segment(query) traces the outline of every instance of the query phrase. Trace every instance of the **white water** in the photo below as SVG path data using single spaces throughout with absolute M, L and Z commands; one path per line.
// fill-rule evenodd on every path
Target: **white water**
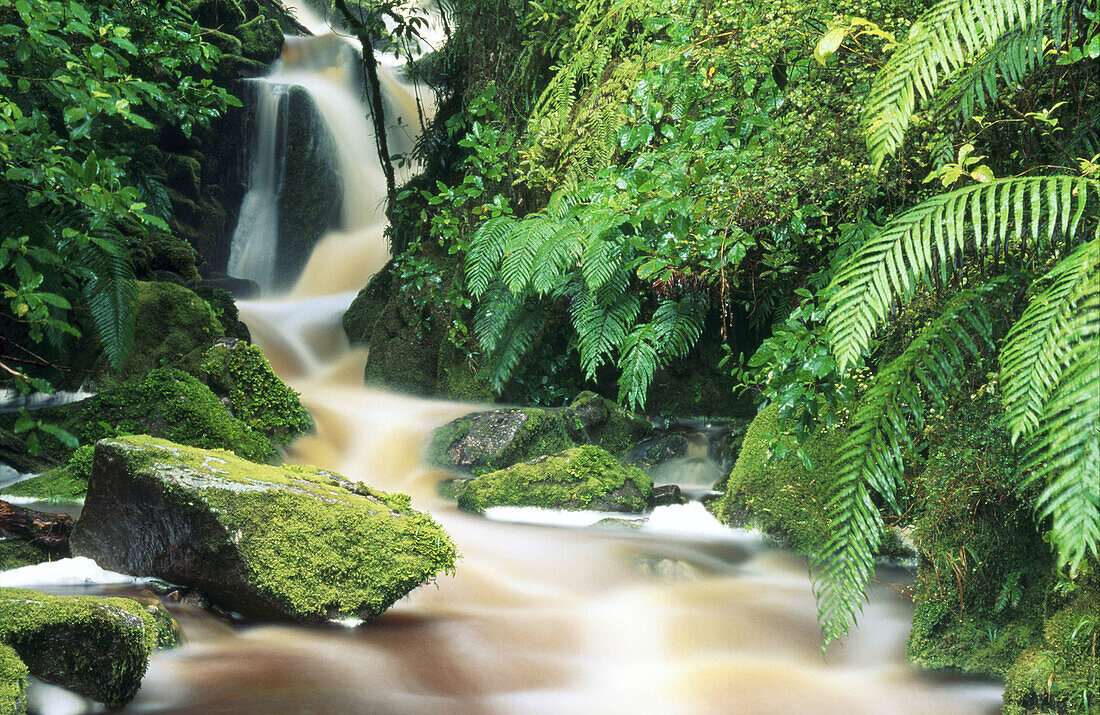
M 248 190 L 243 200 L 238 222 L 233 235 L 227 270 L 230 275 L 255 281 L 262 289 L 271 286 L 275 276 L 275 263 L 279 223 L 279 196 L 282 184 L 282 165 L 280 159 L 283 128 L 285 128 L 281 108 L 286 102 L 285 92 L 279 87 L 266 82 L 255 81 L 247 83 L 252 89 L 252 101 L 255 108 L 255 132 L 248 178 Z
M 103 569 L 93 560 L 86 557 L 77 557 L 56 560 L 0 572 L 0 587 L 39 588 L 55 586 L 78 586 L 135 583 L 134 577 Z

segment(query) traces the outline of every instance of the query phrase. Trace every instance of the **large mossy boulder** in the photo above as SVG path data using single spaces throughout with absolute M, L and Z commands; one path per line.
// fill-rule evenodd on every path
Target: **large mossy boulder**
M 26 712 L 26 699 L 29 671 L 15 650 L 9 646 L 0 644 L 0 713 L 11 715 L 21 715 Z
M 594 444 L 618 455 L 654 433 L 652 425 L 610 401 L 591 392 L 582 392 L 567 408 L 507 408 L 475 413 L 459 418 L 435 431 L 429 444 L 427 458 L 431 465 L 466 473 L 481 474 L 585 444 Z
M 253 430 L 282 445 L 288 444 L 293 438 L 312 429 L 313 424 L 309 414 L 300 402 L 298 394 L 276 376 L 264 354 L 258 347 L 242 342 L 221 341 L 208 351 L 200 367 L 206 383 L 215 394 L 227 401 L 231 413 Z
M 91 557 L 104 568 L 195 587 L 208 594 L 215 603 L 251 618 L 317 621 L 339 617 L 373 618 L 418 586 L 453 568 L 457 551 L 446 534 L 428 515 L 412 510 L 407 496 L 383 493 L 323 471 L 298 466 L 263 466 L 241 460 L 227 452 L 198 450 L 141 435 L 101 441 L 97 445 L 86 505 L 70 541 L 73 554 Z
M 58 597 L 23 589 L 0 588 L 0 704 L 5 694 L 4 674 L 8 671 L 16 675 L 16 686 L 6 688 L 18 695 L 18 675 L 22 670 L 3 646 L 13 649 L 30 674 L 115 708 L 121 707 L 136 694 L 147 667 L 149 656 L 158 642 L 158 623 L 146 607 L 128 598 Z
M 278 450 L 270 440 L 233 416 L 210 388 L 191 375 L 174 369 L 155 369 L 141 380 L 111 388 L 79 402 L 33 410 L 30 414 L 40 421 L 54 424 L 66 429 L 86 445 L 103 438 L 123 434 L 149 434 L 196 447 L 227 449 L 246 459 L 263 462 L 273 461 L 278 455 Z M 68 462 L 74 450 L 55 440 L 42 440 L 43 454 L 57 464 Z M 14 423 L 15 413 L 0 415 L 0 428 Z
M 824 544 L 829 533 L 827 479 L 823 478 L 832 464 L 834 453 L 842 438 L 842 433 L 825 433 L 811 438 L 802 448 L 810 464 L 810 469 L 799 455 L 792 453 L 776 460 L 771 453 L 780 430 L 777 420 L 777 408 L 774 404 L 761 411 L 749 426 L 733 469 L 726 483 L 724 495 L 710 507 L 720 521 L 734 526 L 756 528 L 770 535 L 799 552 L 810 553 Z
M 468 481 L 458 498 L 458 507 L 478 514 L 494 506 L 527 506 L 553 509 L 640 512 L 648 508 L 653 490 L 653 480 L 638 468 L 624 463 L 603 449 L 592 445 L 585 445 L 486 474 Z

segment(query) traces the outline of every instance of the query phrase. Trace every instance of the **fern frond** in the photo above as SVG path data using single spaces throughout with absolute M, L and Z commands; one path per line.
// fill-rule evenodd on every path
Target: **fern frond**
M 1006 33 L 1016 28 L 1034 26 L 1048 7 L 1059 0 L 940 0 L 912 26 L 906 39 L 890 58 L 873 82 L 864 115 L 867 144 L 876 168 L 900 146 L 918 100 L 931 100 L 944 79 L 963 69 L 971 57 L 980 54 Z
M 832 468 L 823 471 L 832 475 L 828 505 L 830 516 L 829 537 L 822 551 L 812 559 L 813 584 L 826 644 L 846 634 L 862 608 L 866 584 L 874 572 L 873 559 L 882 535 L 882 519 L 871 498 L 872 489 L 896 512 L 896 495 L 903 473 L 905 455 L 911 452 L 910 421 L 918 430 L 923 427 L 926 399 L 942 403 L 942 395 L 957 387 L 967 362 L 993 346 L 992 321 L 985 302 L 1006 297 L 1008 280 L 1002 277 L 981 286 L 960 291 L 949 302 L 942 313 L 923 329 L 902 354 L 883 368 L 857 408 L 842 446 L 837 450 Z
M 488 368 L 488 377 L 493 388 L 498 391 L 502 390 L 520 362 L 527 354 L 533 341 L 541 331 L 545 322 L 540 311 L 526 304 L 521 304 L 507 318 L 498 335 L 494 349 L 491 353 Z
M 618 347 L 624 343 L 634 326 L 641 308 L 641 301 L 635 293 L 629 290 L 629 276 L 620 271 L 617 280 L 613 280 L 598 292 L 585 291 L 574 303 L 571 310 L 573 324 L 577 332 L 582 367 L 588 380 L 595 380 L 597 370 Z
M 1070 366 L 1046 405 L 1037 430 L 1028 439 L 1029 447 L 1025 453 L 1025 466 L 1029 471 L 1024 483 L 1036 481 L 1047 485 L 1037 500 L 1038 516 L 1051 519 L 1051 541 L 1057 550 L 1060 561 L 1075 570 L 1088 555 L 1097 558 L 1100 544 L 1100 342 L 1094 339 L 1077 345 L 1068 357 Z M 1100 309 L 1093 305 L 1094 313 Z
M 101 228 L 91 233 L 89 245 L 82 253 L 82 262 L 91 274 L 91 279 L 85 284 L 84 293 L 89 312 L 105 353 L 112 367 L 117 368 L 122 366 L 129 354 L 133 343 L 137 288 L 133 266 L 128 252 L 119 245 L 121 238 L 114 230 Z
M 622 346 L 620 361 L 619 401 L 633 409 L 640 410 L 644 407 L 647 392 L 656 371 L 674 359 L 685 357 L 704 330 L 705 306 L 693 298 L 686 298 L 680 301 L 665 300 L 659 305 L 650 322 L 637 326 Z
M 1077 345 L 1084 343 L 1100 343 L 1100 238 L 1095 238 L 1081 246 L 1047 274 L 1051 284 L 1030 302 L 1020 319 L 1009 332 L 1000 356 L 1001 372 L 1007 423 L 1014 443 L 1039 427 L 1044 408 L 1068 367 L 1067 358 Z
M 508 245 L 517 229 L 517 222 L 513 217 L 502 216 L 490 219 L 481 225 L 471 238 L 469 251 L 467 252 L 465 267 L 468 287 L 475 297 L 480 297 L 488 288 L 496 273 Z
M 1007 246 L 1008 240 L 1030 235 L 1037 249 L 1049 249 L 1056 232 L 1069 237 L 1077 234 L 1086 206 L 1100 198 L 1100 181 L 1068 177 L 1006 178 L 941 194 L 903 213 L 856 251 L 834 278 L 830 291 L 835 291 L 827 306 L 827 331 L 841 370 L 854 363 L 870 344 L 876 330 L 898 304 L 906 304 L 920 285 L 946 278 L 948 268 L 968 249 L 983 249 L 994 243 Z M 1096 232 L 1095 215 L 1090 215 L 1083 231 L 1090 237 Z
M 505 248 L 500 270 L 500 274 L 506 284 L 513 293 L 520 294 L 525 290 L 532 277 L 535 266 L 534 259 L 540 248 L 560 230 L 561 224 L 537 213 L 526 218 L 515 227 Z

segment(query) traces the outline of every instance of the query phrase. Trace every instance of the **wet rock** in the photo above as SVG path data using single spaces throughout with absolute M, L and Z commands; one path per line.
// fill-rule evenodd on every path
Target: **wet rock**
M 609 517 L 600 520 L 593 524 L 591 528 L 609 531 L 636 531 L 640 530 L 644 527 L 644 523 L 640 520 Z
M 353 485 L 337 475 L 296 466 L 270 467 L 243 461 L 226 452 L 192 449 L 142 435 L 101 441 L 96 446 L 93 473 L 84 510 L 70 541 L 74 554 L 93 557 L 102 567 L 202 589 L 216 604 L 250 618 L 319 621 L 337 617 L 373 618 L 419 585 L 453 568 L 456 552 L 448 536 L 427 515 L 411 510 L 407 496 L 376 491 L 365 485 Z
M 582 422 L 575 413 L 566 409 L 508 408 L 476 413 L 457 419 L 434 432 L 428 450 L 428 460 L 433 465 L 478 474 L 500 469 L 541 456 L 556 453 L 587 442 L 588 436 Z
M 651 503 L 654 507 L 660 506 L 681 505 L 687 503 L 678 485 L 671 484 L 658 486 L 654 487 Z
M 569 405 L 569 410 L 575 413 L 588 434 L 587 442 L 598 445 L 612 453 L 620 453 L 642 440 L 651 436 L 654 431 L 652 424 L 623 408 L 616 403 L 588 390 L 579 394 Z
M 260 287 L 256 282 L 248 279 L 232 277 L 224 274 L 211 274 L 197 283 L 196 287 L 207 287 L 219 289 L 228 293 L 236 299 L 250 299 L 260 297 Z
M 197 295 L 208 303 L 224 330 L 225 338 L 251 342 L 251 337 L 249 329 L 239 318 L 239 313 L 233 295 L 223 289 L 201 284 L 191 284 L 191 290 Z
M 0 588 L 0 644 L 8 646 L 25 665 L 30 674 L 115 708 L 121 707 L 136 694 L 146 669 L 149 655 L 156 646 L 158 635 L 157 621 L 144 606 L 130 599 L 87 597 L 56 597 L 25 589 Z M 4 668 L 4 653 L 0 651 L 0 671 Z M 0 674 L 0 700 L 4 689 L 3 678 Z
M 653 491 L 652 479 L 638 468 L 626 464 L 601 448 L 589 444 L 485 474 L 470 481 L 458 499 L 459 508 L 477 513 L 494 506 L 532 506 L 551 509 L 641 512 L 647 508 Z
M 693 581 L 699 579 L 696 571 L 687 563 L 681 560 L 655 557 L 639 557 L 636 562 L 637 567 L 646 575 L 665 579 L 685 581 Z

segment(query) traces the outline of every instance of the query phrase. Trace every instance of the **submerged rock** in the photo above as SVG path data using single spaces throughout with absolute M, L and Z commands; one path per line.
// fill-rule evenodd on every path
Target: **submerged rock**
M 493 506 L 531 506 L 553 509 L 640 512 L 648 507 L 653 491 L 653 480 L 638 468 L 625 464 L 603 449 L 592 445 L 586 445 L 486 474 L 470 481 L 457 499 L 459 507 L 478 514 Z
M 446 534 L 429 516 L 412 510 L 407 496 L 383 493 L 323 471 L 297 466 L 270 467 L 246 462 L 227 452 L 192 449 L 143 435 L 101 441 L 97 444 L 92 479 L 83 513 L 70 542 L 74 554 L 93 557 L 102 567 L 202 589 L 219 605 L 248 617 L 318 621 L 339 617 L 374 618 L 412 589 L 453 568 L 457 551 Z
M 470 414 L 455 420 L 434 432 L 428 448 L 428 461 L 435 466 L 478 474 L 500 469 L 539 457 L 586 444 L 594 444 L 613 453 L 619 453 L 652 434 L 652 425 L 610 401 L 591 392 L 583 392 L 566 408 L 508 408 Z
M 148 658 L 158 641 L 157 619 L 141 604 L 126 598 L 57 597 L 26 589 L 0 588 L 0 705 L 4 705 L 5 689 L 19 698 L 18 675 L 21 670 L 3 646 L 9 646 L 32 675 L 116 708 L 128 702 L 137 692 L 148 663 Z M 16 685 L 4 684 L 6 672 L 14 672 Z

